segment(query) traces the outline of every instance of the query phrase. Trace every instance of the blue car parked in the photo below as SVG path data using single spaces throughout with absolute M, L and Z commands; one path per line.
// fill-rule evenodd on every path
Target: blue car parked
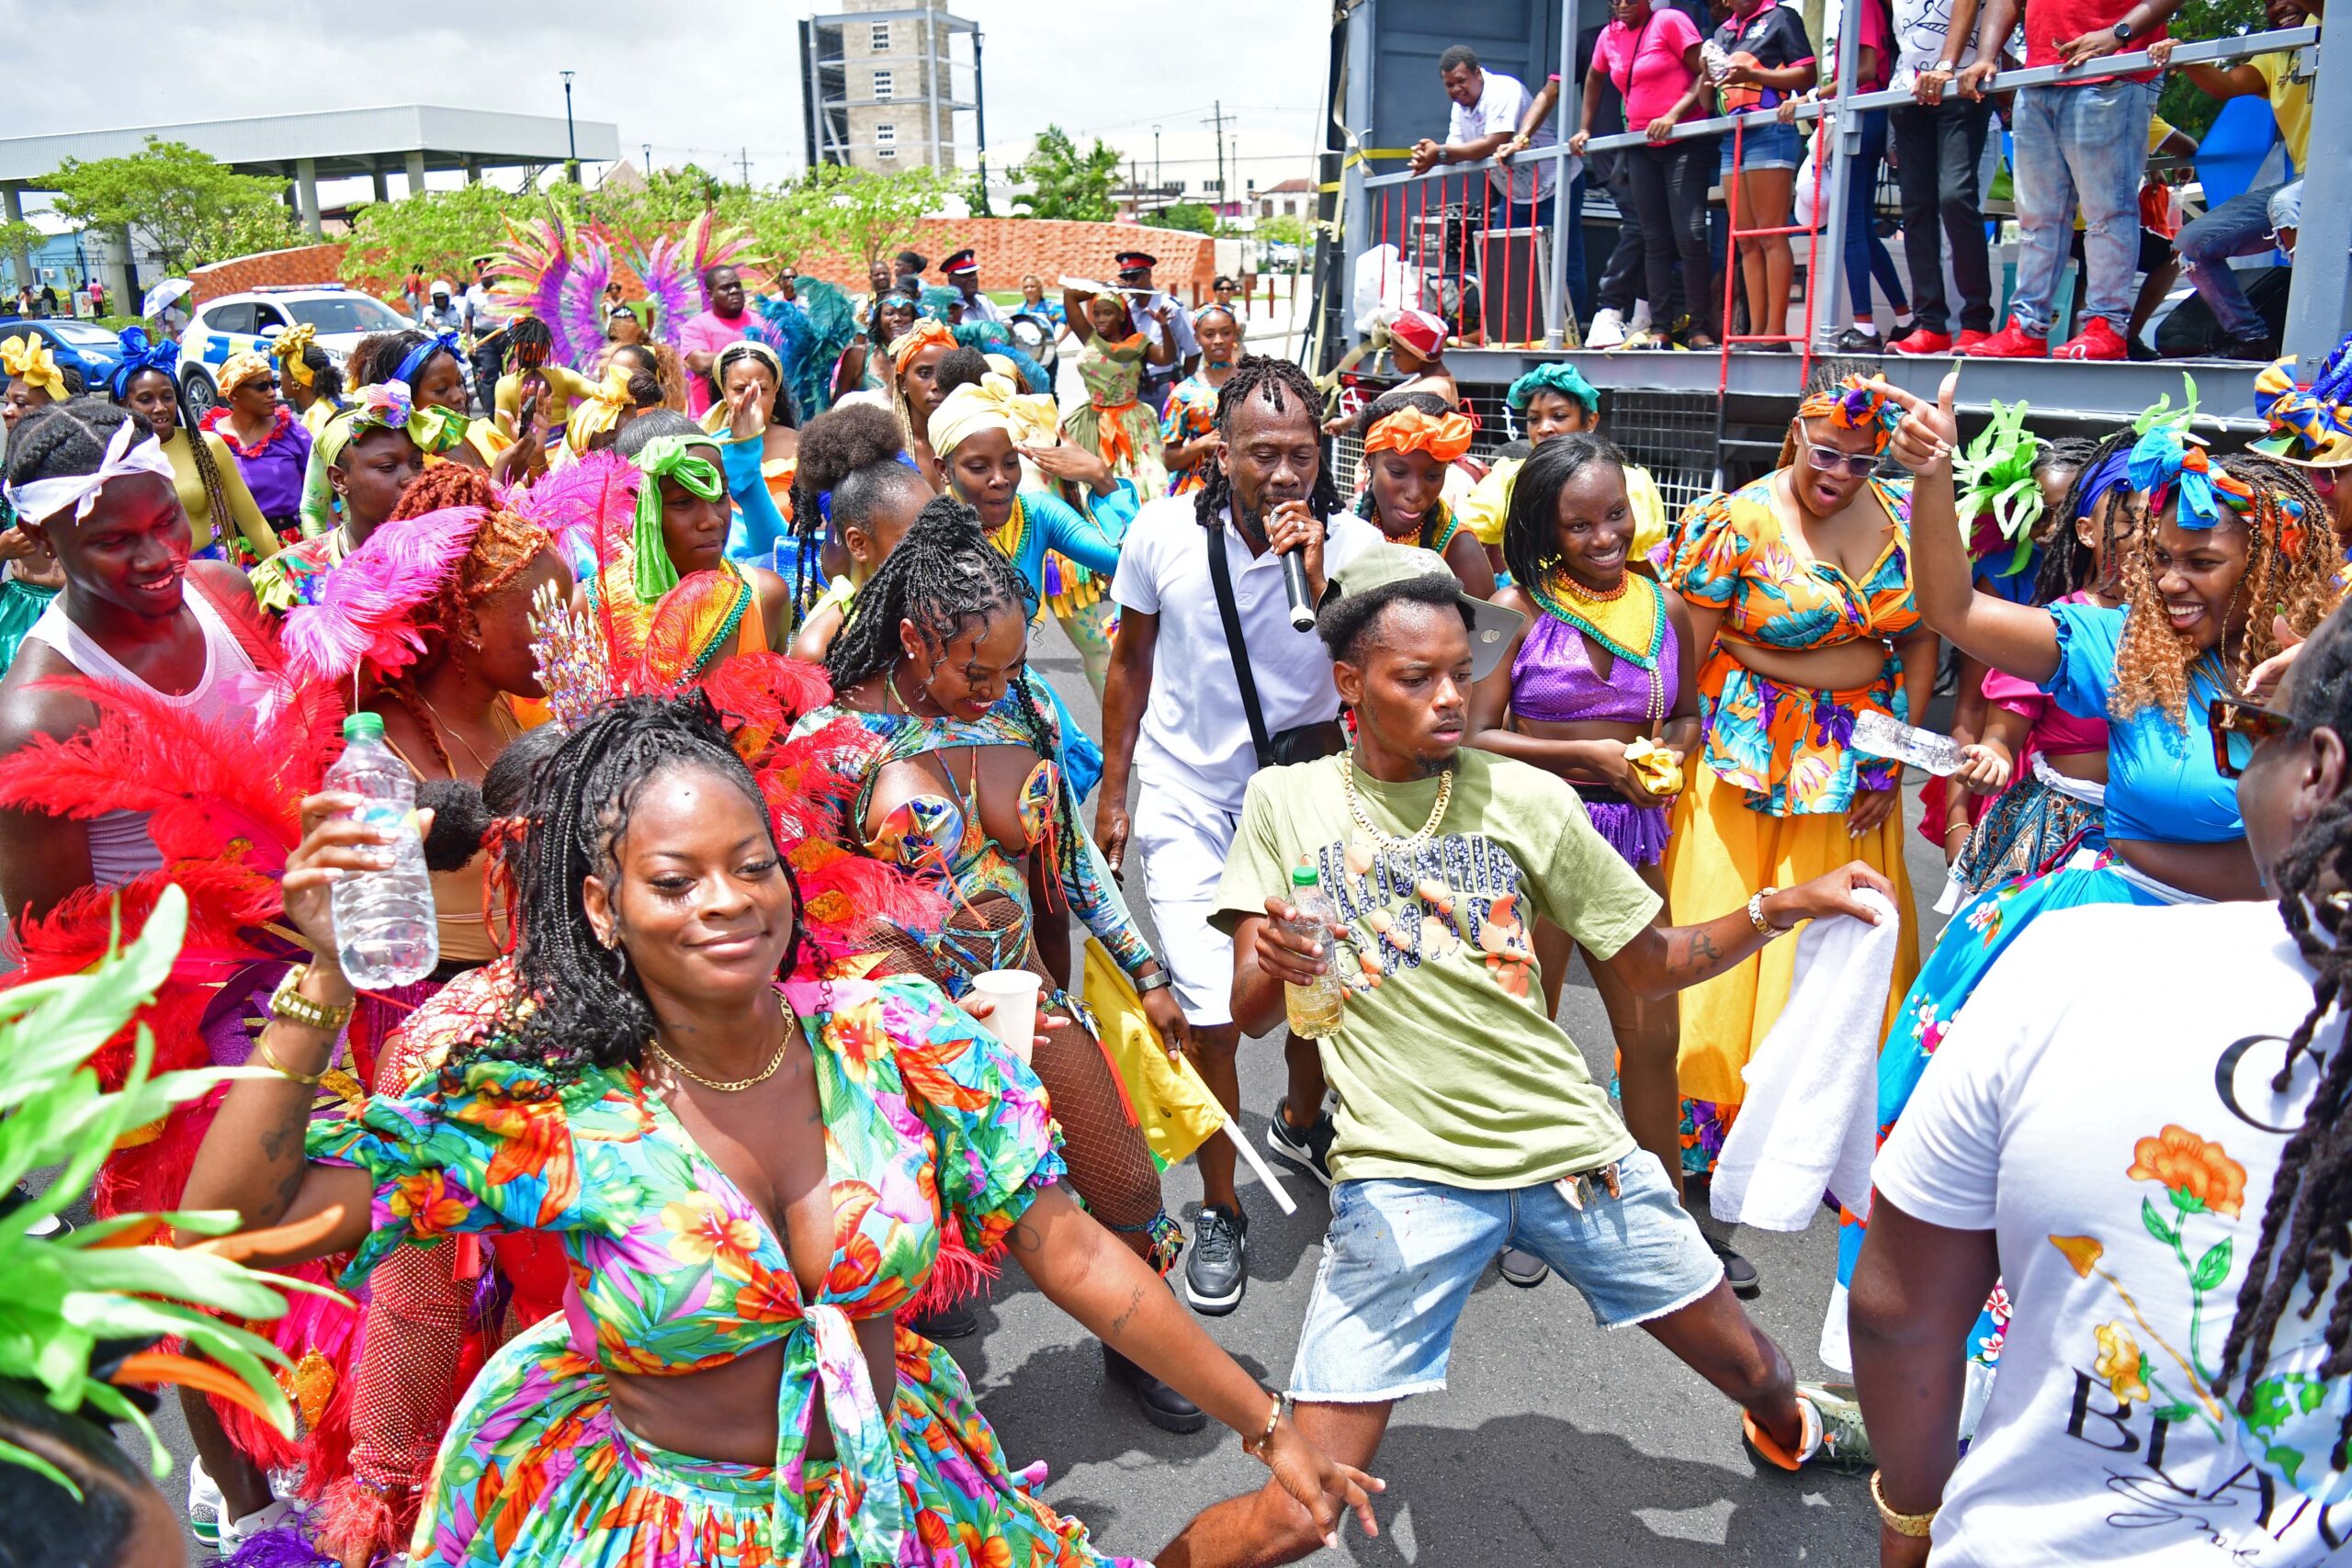
M 0 315 L 0 337 L 30 334 L 46 340 L 61 367 L 70 367 L 80 373 L 85 391 L 102 392 L 123 358 L 117 333 L 93 322 L 66 318 L 36 319 Z

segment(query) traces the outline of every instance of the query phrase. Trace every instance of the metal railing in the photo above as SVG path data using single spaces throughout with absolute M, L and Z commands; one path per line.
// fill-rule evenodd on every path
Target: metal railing
M 1525 170 L 1572 157 L 1565 138 L 1554 146 L 1530 148 L 1503 165 L 1492 160 L 1447 165 L 1417 175 L 1408 170 L 1360 177 L 1369 223 L 1364 246 L 1396 243 L 1399 264 L 1412 275 L 1404 290 L 1415 303 L 1463 301 L 1475 283 L 1479 309 L 1476 329 L 1460 334 L 1479 346 L 1536 343 L 1533 333 L 1504 338 L 1490 326 L 1544 322 L 1543 347 L 1574 347 L 1575 323 L 1565 309 L 1569 180 L 1556 178 L 1545 259 L 1531 236 L 1523 260 L 1505 244 L 1500 266 L 1486 222 L 1501 205 L 1488 176 L 1498 169 Z M 1816 158 L 1820 186 L 1811 226 L 1791 224 L 1783 232 L 1812 234 L 1812 263 L 1806 268 L 1804 352 L 1812 353 L 1818 300 L 1827 299 L 1834 321 L 1836 295 L 1815 291 L 1843 288 L 1848 179 L 1860 143 L 1862 113 L 1917 102 L 1909 90 L 1849 91 L 1859 73 L 1859 28 L 1847 28 L 1838 40 L 1838 85 L 1828 96 L 1793 106 L 1792 118 L 1802 124 L 1835 116 L 1826 163 Z M 2302 27 L 2175 44 L 2169 66 L 2233 61 L 2317 45 L 2320 28 Z M 2102 57 L 2078 67 L 2052 66 L 2000 71 L 1984 85 L 1985 94 L 2155 70 L 2144 50 Z M 2328 280 L 2313 289 L 2314 304 L 2296 313 L 2307 337 L 2333 317 L 2327 343 L 2345 329 L 2344 306 L 2330 301 L 2347 288 L 2342 245 L 2330 252 Z M 1760 109 L 1682 122 L 1667 141 L 1739 132 L 1779 123 L 1779 109 Z M 1562 94 L 1552 122 L 1556 130 L 1578 125 L 1583 62 L 1569 58 L 1575 28 L 1568 25 L 1561 62 Z M 1632 130 L 1589 137 L 1584 153 L 1654 145 L 1645 131 Z M 1436 247 L 1428 244 L 1433 192 L 1439 227 Z M 1729 317 L 1719 324 L 1727 369 L 1731 338 Z M 1735 279 L 1739 272 L 1735 242 L 1724 265 Z M 1448 181 L 1464 181 L 1458 203 L 1448 201 Z M 1359 250 L 1351 250 L 1345 271 L 1351 284 Z M 1434 311 L 1468 326 L 1463 312 Z M 1469 222 L 1475 181 L 1478 222 Z M 1451 231 L 1445 226 L 1449 206 L 1459 215 Z M 2330 123 L 2315 104 L 2314 125 Z

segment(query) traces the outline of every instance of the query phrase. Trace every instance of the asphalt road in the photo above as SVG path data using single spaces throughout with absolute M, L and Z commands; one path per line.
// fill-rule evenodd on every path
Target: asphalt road
M 1876 1522 L 1863 1478 L 1758 1472 L 1744 1454 L 1736 1409 L 1643 1333 L 1603 1333 L 1573 1289 L 1553 1280 L 1532 1292 L 1509 1287 L 1491 1272 L 1474 1293 L 1456 1335 L 1446 1391 L 1408 1400 L 1396 1416 L 1374 1470 L 1387 1481 L 1376 1540 L 1348 1524 L 1340 1549 L 1309 1561 L 1367 1565 L 1567 1564 L 1603 1568 L 1677 1568 L 1682 1564 L 1868 1563 L 1875 1561 Z M 1096 1344 L 1009 1267 L 980 1312 L 982 1332 L 951 1345 L 1014 1464 L 1047 1461 L 1046 1500 L 1086 1523 L 1102 1549 L 1148 1558 L 1204 1505 L 1261 1484 L 1266 1472 L 1222 1428 L 1181 1438 L 1146 1425 L 1125 1393 L 1105 1383 Z M 1250 1217 L 1250 1292 L 1237 1313 L 1206 1322 L 1219 1342 L 1269 1387 L 1283 1386 L 1318 1260 L 1328 1203 L 1313 1180 L 1284 1176 L 1299 1212 L 1287 1219 L 1244 1169 L 1242 1193 Z M 1835 1224 L 1825 1212 L 1804 1234 L 1736 1233 L 1764 1286 L 1747 1310 L 1786 1349 L 1803 1378 L 1826 1374 L 1814 1351 L 1835 1270 Z M 1283 1080 L 1279 1041 L 1259 1041 L 1243 1049 L 1244 1125 L 1259 1147 Z M 1049 626 L 1034 657 L 1084 727 L 1099 734 L 1100 712 L 1069 644 Z M 1611 1039 L 1597 992 L 1579 969 L 1565 987 L 1562 1021 L 1605 1075 Z M 1913 834 L 1911 872 L 1930 935 L 1942 920 L 1928 909 L 1944 883 L 1940 860 Z M 1201 1194 L 1189 1164 L 1166 1173 L 1169 1205 L 1190 1228 Z M 174 1407 L 160 1423 L 178 1464 L 166 1491 L 179 1496 L 188 1450 Z M 1905 796 L 1906 820 L 1918 818 L 1915 789 Z

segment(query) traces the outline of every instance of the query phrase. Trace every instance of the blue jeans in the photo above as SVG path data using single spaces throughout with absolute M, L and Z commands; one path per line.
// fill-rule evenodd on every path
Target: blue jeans
M 2269 211 L 2284 184 L 2255 187 L 2213 209 L 2186 227 L 2177 237 L 2177 247 L 2188 276 L 2227 337 L 2239 341 L 2259 340 L 2268 336 L 2268 325 L 2252 305 L 2228 263 L 2230 258 L 2266 253 L 2273 247 L 2275 232 Z
M 1875 276 L 1880 289 L 1898 314 L 1907 304 L 1902 282 L 1884 243 L 1876 232 L 1876 194 L 1888 141 L 1888 110 L 1873 108 L 1861 114 L 1861 141 L 1849 174 L 1843 264 L 1853 310 L 1857 319 L 1872 315 L 1871 278 Z
M 2153 84 L 2117 79 L 2086 86 L 2029 86 L 2018 92 L 2013 113 L 2016 204 L 2022 234 L 2011 313 L 2026 331 L 2041 336 L 2049 333 L 2060 274 L 2071 248 L 2072 220 L 2079 201 L 2085 223 L 2084 317 L 2104 317 L 2120 335 L 2129 333 L 2139 244 L 2138 194 L 2146 164 L 2149 127 L 2155 96 Z

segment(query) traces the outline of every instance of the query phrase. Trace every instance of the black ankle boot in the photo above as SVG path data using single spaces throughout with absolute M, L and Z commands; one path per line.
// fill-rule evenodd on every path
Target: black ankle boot
M 1204 1429 L 1209 1417 L 1189 1399 L 1105 1344 L 1102 1348 L 1106 1373 L 1113 1382 L 1129 1388 L 1144 1417 L 1158 1427 L 1173 1433 L 1187 1434 Z

